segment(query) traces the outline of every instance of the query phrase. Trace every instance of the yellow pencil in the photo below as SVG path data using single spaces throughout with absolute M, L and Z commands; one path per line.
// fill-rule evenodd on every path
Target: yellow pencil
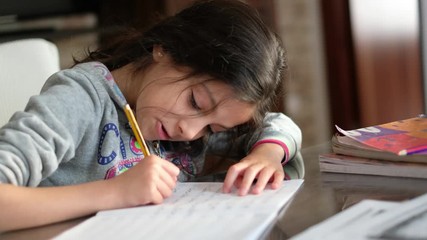
M 132 110 L 129 105 L 127 103 L 124 109 L 126 116 L 130 124 L 136 139 L 139 144 L 144 155 L 145 156 L 149 156 L 150 154 L 149 150 L 145 142 L 141 132 L 138 125 L 135 117 Z

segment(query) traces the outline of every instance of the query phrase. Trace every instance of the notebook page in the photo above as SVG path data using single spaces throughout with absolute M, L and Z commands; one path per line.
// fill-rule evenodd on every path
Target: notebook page
M 174 194 L 162 204 L 99 212 L 98 214 L 55 238 L 60 240 L 71 239 L 149 239 L 178 239 L 182 238 L 189 239 L 258 239 L 276 218 L 278 213 L 297 191 L 302 184 L 304 180 L 290 180 L 283 183 L 281 188 L 276 190 L 268 189 L 258 195 L 237 196 L 235 192 L 228 194 L 221 193 L 222 183 L 217 182 L 199 183 L 179 183 L 176 188 Z

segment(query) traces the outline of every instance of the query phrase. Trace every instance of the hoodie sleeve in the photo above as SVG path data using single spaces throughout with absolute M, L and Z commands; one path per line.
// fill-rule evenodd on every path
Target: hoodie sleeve
M 76 147 L 80 142 L 93 119 L 91 115 L 95 114 L 96 106 L 99 102 L 96 90 L 89 81 L 76 81 L 75 79 L 85 79 L 85 75 L 76 71 L 65 70 L 52 75 L 43 87 L 40 95 L 31 97 L 24 111 L 16 112 L 7 124 L 0 129 L 0 182 L 26 186 L 36 186 L 44 179 L 53 173 L 61 162 L 66 162 L 73 158 L 75 154 Z
M 253 132 L 245 134 L 237 139 L 231 147 L 227 134 L 214 134 L 209 140 L 209 152 L 212 153 L 225 155 L 240 158 L 250 153 L 253 148 L 264 143 L 274 143 L 282 146 L 285 152 L 285 156 L 282 161 L 287 179 L 295 179 L 304 177 L 304 167 L 300 153 L 302 140 L 302 134 L 300 128 L 287 116 L 281 113 L 267 113 L 262 123 L 262 127 Z

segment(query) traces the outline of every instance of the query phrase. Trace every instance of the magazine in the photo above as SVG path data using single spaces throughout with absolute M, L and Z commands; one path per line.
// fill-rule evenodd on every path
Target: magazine
M 332 149 L 334 153 L 349 156 L 361 157 L 363 158 L 374 159 L 392 161 L 413 162 L 418 163 L 427 163 L 427 155 L 423 154 L 402 155 L 400 156 L 394 153 L 369 146 L 362 143 L 354 139 L 347 136 L 334 135 L 331 141 L 332 145 Z
M 427 118 L 424 114 L 417 117 L 373 126 L 346 131 L 337 126 L 338 132 L 363 144 L 377 149 L 390 152 L 401 156 L 410 155 L 427 155 Z

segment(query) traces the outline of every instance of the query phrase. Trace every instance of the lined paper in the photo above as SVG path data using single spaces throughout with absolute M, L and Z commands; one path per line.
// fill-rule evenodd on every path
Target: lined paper
M 151 239 L 155 240 L 174 239 L 244 239 L 258 239 L 272 224 L 283 207 L 292 197 L 302 185 L 303 180 L 290 180 L 283 182 L 282 187 L 276 190 L 268 189 L 257 195 L 238 196 L 235 192 L 228 194 L 221 193 L 222 186 L 221 182 L 196 182 L 178 183 L 173 195 L 161 204 L 114 210 L 102 211 L 93 217 L 54 238 L 59 240 L 76 239 Z

